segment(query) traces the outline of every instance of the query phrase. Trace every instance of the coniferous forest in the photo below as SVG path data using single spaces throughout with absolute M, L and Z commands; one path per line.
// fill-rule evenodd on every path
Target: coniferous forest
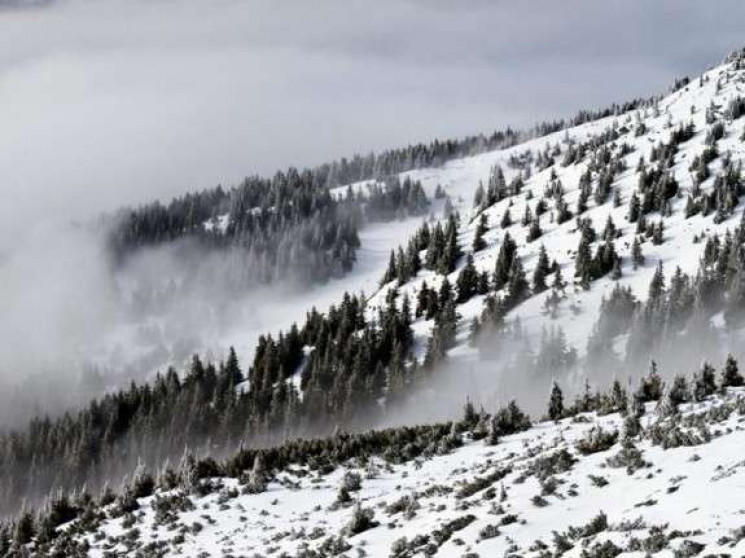
M 95 524 L 98 504 L 123 517 L 137 509 L 137 498 L 176 488 L 199 492 L 210 477 L 236 477 L 248 493 L 264 492 L 269 472 L 297 462 L 314 470 L 330 470 L 349 459 L 381 455 L 394 464 L 447 453 L 462 443 L 462 435 L 497 446 L 500 437 L 528 430 L 532 415 L 555 422 L 584 413 L 622 413 L 631 439 L 640 434 L 644 404 L 654 402 L 661 417 L 674 416 L 682 403 L 701 401 L 745 384 L 738 368 L 745 313 L 745 185 L 742 174 L 745 104 L 738 92 L 745 81 L 745 51 L 737 51 L 715 72 L 676 82 L 669 95 L 581 113 L 571 120 L 542 124 L 526 132 L 507 131 L 386 151 L 301 170 L 291 168 L 270 178 L 251 177 L 232 188 L 217 187 L 104 215 L 96 224 L 106 235 L 107 255 L 115 274 L 143 254 L 169 250 L 182 262 L 187 281 L 199 277 L 230 300 L 245 291 L 286 281 L 304 288 L 354 274 L 363 227 L 415 220 L 416 232 L 389 252 L 372 294 L 341 289 L 328 308 L 310 307 L 298 323 L 259 335 L 245 360 L 231 347 L 224 359 L 198 354 L 125 385 L 109 387 L 86 403 L 57 414 L 43 412 L 19 428 L 0 430 L 0 515 L 14 519 L 0 524 L 0 556 L 33 541 L 48 542 L 58 536 L 54 528 L 76 517 Z M 429 405 L 446 415 L 453 398 L 468 394 L 463 419 L 430 425 L 382 428 L 408 421 L 410 409 Z M 154 310 L 164 287 L 176 303 L 190 291 L 166 273 L 154 290 L 135 285 L 132 303 L 144 312 Z M 575 445 L 586 456 L 616 444 L 617 435 L 591 437 Z M 690 380 L 677 374 L 679 367 L 706 356 Z M 493 405 L 491 412 L 475 409 L 471 393 L 484 397 L 477 404 Z M 705 95 L 712 97 L 702 106 L 688 103 Z M 474 182 L 473 168 L 489 171 Z M 527 403 L 512 401 L 514 393 L 526 395 Z M 360 511 L 355 524 L 372 520 Z M 647 437 L 662 436 L 648 425 Z M 719 371 L 708 363 L 723 360 Z

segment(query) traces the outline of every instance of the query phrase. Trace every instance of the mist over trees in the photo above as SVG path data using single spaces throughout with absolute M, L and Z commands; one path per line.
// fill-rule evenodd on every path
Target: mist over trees
M 87 485 L 90 489 L 121 478 L 141 461 L 153 469 L 169 459 L 176 459 L 188 447 L 210 455 L 223 454 L 250 440 L 251 445 L 263 445 L 291 437 L 327 434 L 340 424 L 352 428 L 375 423 L 387 409 L 378 403 L 386 398 L 390 405 L 403 395 L 419 374 L 411 358 L 413 336 L 410 325 L 411 310 L 405 300 L 399 309 L 393 301 L 372 321 L 365 319 L 363 299 L 347 293 L 339 305 L 331 307 L 325 315 L 312 309 L 301 329 L 295 326 L 275 337 L 269 335 L 260 337 L 251 367 L 243 371 L 233 350 L 224 362 L 210 364 L 195 356 L 187 370 L 180 374 L 171 368 L 148 383 L 130 387 L 95 400 L 79 411 L 66 413 L 58 418 L 38 417 L 26 429 L 0 435 L 0 500 L 3 514 L 12 512 L 22 500 L 38 502 L 54 489 L 72 490 Z
M 705 243 L 699 271 L 692 276 L 657 265 L 643 303 L 632 291 L 617 284 L 604 301 L 584 359 L 559 326 L 543 327 L 538 338 L 530 338 L 514 310 L 537 294 L 545 297 L 545 316 L 551 319 L 569 287 L 588 292 L 600 280 L 618 281 L 628 267 L 649 265 L 644 248 L 668 242 L 665 222 L 682 190 L 673 170 L 677 151 L 697 133 L 694 125 L 672 128 L 669 141 L 654 143 L 649 163 L 639 160 L 636 190 L 623 202 L 615 184 L 632 149 L 621 136 L 646 134 L 640 122 L 634 131 L 613 126 L 583 142 L 524 152 L 507 160 L 515 175 L 510 181 L 496 164 L 474 197 L 476 232 L 464 242 L 462 215 L 447 209 L 444 220 L 425 224 L 391 256 L 380 281 L 382 302 L 374 309 L 362 295 L 346 293 L 324 314 L 312 308 L 302 325 L 259 337 L 251 364 L 244 370 L 233 350 L 222 363 L 195 356 L 181 374 L 171 367 L 151 380 L 99 397 L 80 409 L 57 417 L 40 416 L 24 427 L 0 436 L 0 512 L 15 512 L 21 500 L 39 502 L 58 489 L 96 488 L 121 479 L 139 464 L 156 471 L 189 450 L 218 457 L 246 444 L 238 461 L 252 491 L 264 487 L 264 466 L 252 451 L 290 438 L 323 435 L 339 429 L 358 430 L 405 415 L 412 400 L 426 401 L 436 412 L 445 412 L 460 395 L 483 392 L 487 378 L 501 397 L 527 393 L 534 405 L 537 386 L 549 397 L 548 417 L 557 420 L 580 408 L 627 410 L 642 401 L 661 398 L 664 380 L 649 357 L 659 357 L 667 368 L 705 352 L 717 356 L 726 345 L 719 337 L 745 323 L 743 224 L 723 235 L 703 235 L 695 240 Z M 209 269 L 235 290 L 283 279 L 297 279 L 311 284 L 348 272 L 354 264 L 361 225 L 426 214 L 430 204 L 419 181 L 382 176 L 518 141 L 508 133 L 493 139 L 417 146 L 303 171 L 293 169 L 269 179 L 252 178 L 230 191 L 218 188 L 121 212 L 108 229 L 114 264 L 122 266 L 139 251 L 163 245 L 182 245 L 189 276 L 212 263 L 199 259 L 204 253 L 225 251 L 230 265 Z M 741 167 L 716 147 L 728 130 L 712 108 L 704 152 L 689 166 L 697 181 L 687 194 L 685 216 L 709 215 L 719 224 L 734 214 L 743 193 Z M 744 383 L 734 357 L 726 361 L 719 380 L 710 365 L 703 365 L 692 386 L 675 379 L 663 400 L 667 406 Z M 572 226 L 573 264 L 560 266 L 544 248 L 544 223 Z M 598 231 L 586 214 L 590 205 L 619 207 L 628 202 L 626 224 L 607 219 Z M 598 383 L 612 386 L 609 396 L 585 393 L 572 404 L 570 397 L 590 369 L 603 371 Z M 579 198 L 571 206 L 556 168 L 586 164 L 578 179 Z M 491 223 L 484 213 L 502 201 L 523 199 L 532 203 L 519 215 L 506 207 Z M 613 373 L 641 374 L 650 367 L 633 401 L 628 400 L 625 386 Z M 532 274 L 527 274 L 516 227 L 521 227 L 527 245 L 540 246 Z M 624 226 L 634 228 L 630 262 L 620 256 L 615 244 Z M 542 194 L 524 190 L 531 173 L 545 171 L 549 176 Z M 467 364 L 451 351 L 465 337 L 478 357 Z M 157 293 L 134 289 L 133 304 L 152 309 Z M 382 181 L 366 188 L 331 190 L 337 185 L 371 177 Z M 495 248 L 489 270 L 479 271 L 474 259 L 487 248 Z M 462 323 L 462 305 L 478 303 L 480 311 L 468 324 Z M 521 410 L 509 406 L 504 421 L 527 424 Z M 414 298 L 401 291 L 426 272 Z M 744 113 L 740 101 L 726 108 L 732 119 Z M 705 189 L 713 160 L 720 160 L 716 175 Z M 24 540 L 34 521 L 16 524 Z M 418 340 L 412 322 L 429 322 Z M 720 315 L 726 328 L 712 328 L 713 317 Z M 176 300 L 185 293 L 177 283 L 171 292 Z M 495 440 L 504 429 L 487 424 Z M 185 479 L 194 479 L 193 456 Z M 614 114 L 618 108 L 585 117 Z M 455 435 L 437 441 L 454 443 Z M 653 102 L 642 108 L 658 110 Z
M 166 205 L 156 202 L 135 209 L 121 210 L 114 218 L 107 236 L 114 260 L 120 266 L 141 249 L 177 243 L 177 256 L 185 265 L 189 278 L 207 276 L 215 291 L 242 292 L 254 285 L 286 280 L 308 285 L 339 277 L 353 268 L 360 243 L 358 231 L 364 224 L 426 214 L 430 204 L 419 182 L 393 177 L 354 192 L 350 187 L 343 193 L 334 194 L 326 185 L 324 177 L 308 170 L 289 169 L 286 173 L 277 173 L 272 179 L 248 178 L 239 186 L 226 191 L 221 187 L 173 199 Z M 208 270 L 204 270 L 205 254 L 227 254 L 217 270 L 214 257 L 207 260 Z M 158 296 L 141 287 L 136 297 Z M 165 285 L 173 290 L 178 287 L 172 282 Z

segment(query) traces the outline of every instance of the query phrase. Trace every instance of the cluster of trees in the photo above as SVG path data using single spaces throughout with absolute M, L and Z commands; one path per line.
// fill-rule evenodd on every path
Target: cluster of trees
M 649 99 L 638 99 L 620 104 L 615 104 L 596 110 L 582 110 L 569 119 L 540 123 L 526 131 L 516 131 L 509 128 L 503 131 L 496 131 L 489 135 L 479 134 L 458 140 L 434 141 L 427 144 L 421 143 L 384 151 L 378 154 L 356 155 L 316 167 L 312 172 L 329 187 L 333 187 L 369 179 L 380 180 L 388 176 L 419 168 L 440 166 L 450 160 L 478 154 L 488 151 L 510 147 L 536 137 L 541 137 L 571 127 L 610 116 L 617 115 L 655 105 L 656 99 Z
M 88 487 L 73 493 L 55 492 L 37 512 L 26 506 L 12 519 L 0 522 L 0 552 L 4 555 L 23 555 L 28 544 L 40 555 L 85 555 L 85 547 L 75 536 L 93 532 L 106 517 L 127 517 L 141 509 L 138 499 L 156 494 L 152 504 L 156 514 L 165 524 L 179 512 L 194 509 L 193 498 L 207 495 L 220 489 L 224 478 L 237 479 L 240 490 L 246 494 L 266 491 L 269 481 L 291 466 L 305 467 L 320 474 L 327 474 L 353 460 L 364 464 L 374 457 L 397 464 L 449 453 L 468 440 L 495 446 L 502 437 L 531 428 L 530 418 L 513 401 L 491 414 L 476 410 L 470 402 L 465 403 L 461 420 L 424 426 L 394 428 L 363 433 L 339 433 L 331 437 L 316 439 L 295 439 L 261 449 L 242 449 L 219 462 L 210 456 L 199 460 L 187 449 L 175 468 L 165 464 L 154 474 L 139 465 L 117 493 L 106 487 L 97 493 Z M 631 394 L 616 379 L 606 392 L 594 391 L 587 382 L 584 391 L 569 402 L 558 383 L 553 382 L 548 399 L 546 419 L 558 420 L 590 412 L 605 414 L 617 412 L 624 416 L 623 437 L 624 449 L 634 448 L 634 441 L 640 436 L 647 436 L 654 441 L 657 426 L 653 424 L 644 430 L 639 419 L 645 412 L 645 403 L 657 402 L 661 418 L 676 413 L 678 405 L 692 401 L 702 401 L 729 388 L 745 385 L 736 360 L 730 354 L 719 373 L 706 361 L 691 379 L 679 374 L 667 386 L 658 372 L 654 361 Z M 618 441 L 618 433 L 592 429 L 588 436 L 577 441 L 576 450 L 585 455 L 608 449 Z M 359 477 L 344 477 L 340 490 L 340 498 L 350 490 L 359 489 Z M 76 524 L 63 532 L 56 529 L 59 525 L 77 519 Z M 236 366 L 227 362 L 223 368 Z
M 460 218 L 457 213 L 452 213 L 448 218 L 444 228 L 439 221 L 432 228 L 426 221 L 410 240 L 405 251 L 401 246 L 397 251 L 391 251 L 388 265 L 381 281 L 382 286 L 396 279 L 400 286 L 416 275 L 423 267 L 441 274 L 446 275 L 454 271 L 462 254 L 458 239 L 459 222 Z M 426 251 L 422 260 L 420 252 Z
M 419 181 L 413 181 L 410 177 L 406 177 L 402 180 L 397 176 L 387 178 L 381 183 L 368 184 L 367 191 L 360 201 L 364 203 L 364 214 L 367 221 L 375 222 L 380 221 L 389 221 L 410 216 L 421 216 L 426 214 L 429 208 L 429 201 Z
M 722 172 L 716 175 L 709 191 L 704 191 L 700 184 L 710 176 L 708 164 L 719 156 L 716 152 L 716 143 L 707 149 L 691 163 L 691 171 L 695 173 L 696 181 L 687 198 L 685 213 L 686 218 L 699 214 L 706 216 L 714 212 L 714 223 L 719 223 L 731 216 L 743 193 L 742 170 L 741 163 L 734 164 L 729 156 L 721 157 L 722 165 Z
M 524 185 L 523 179 L 518 175 L 508 184 L 505 177 L 502 169 L 498 164 L 491 168 L 486 188 L 481 181 L 474 195 L 474 207 L 485 209 L 497 203 L 503 199 L 514 196 L 519 195 Z
M 662 263 L 658 265 L 650 281 L 647 299 L 641 303 L 629 289 L 616 286 L 608 297 L 603 300 L 598 320 L 593 333 L 588 342 L 588 367 L 619 365 L 619 361 L 613 349 L 614 341 L 619 335 L 629 334 L 625 358 L 628 365 L 637 366 L 652 355 L 659 354 L 682 364 L 686 359 L 710 351 L 718 351 L 718 337 L 710 319 L 720 312 L 726 326 L 732 330 L 739 328 L 745 320 L 745 229 L 742 223 L 733 232 L 727 231 L 723 237 L 713 235 L 706 239 L 703 255 L 697 272 L 693 275 L 685 274 L 678 266 L 667 279 Z
M 478 413 L 471 403 L 466 403 L 461 420 L 422 426 L 401 427 L 357 433 L 338 433 L 331 437 L 312 439 L 294 439 L 261 449 L 242 449 L 220 461 L 208 456 L 199 460 L 190 450 L 183 453 L 176 467 L 165 464 L 154 474 L 139 465 L 117 493 L 105 486 L 100 492 L 92 491 L 90 486 L 71 494 L 55 492 L 37 512 L 26 506 L 11 520 L 0 522 L 0 555 L 24 555 L 30 542 L 36 554 L 52 556 L 85 556 L 87 548 L 73 536 L 93 532 L 106 517 L 127 517 L 141 509 L 138 499 L 156 494 L 152 504 L 157 520 L 168 525 L 178 512 L 195 509 L 193 498 L 207 495 L 221 489 L 221 479 L 235 478 L 242 493 L 257 493 L 265 491 L 269 481 L 291 466 L 306 467 L 317 474 L 327 474 L 353 460 L 364 463 L 375 457 L 393 464 L 403 464 L 415 460 L 449 453 L 463 444 L 466 439 L 481 440 L 490 445 L 496 444 L 501 437 L 526 430 L 532 425 L 529 418 L 513 401 L 490 414 L 482 410 Z M 340 489 L 340 497 L 350 489 L 359 489 L 359 477 L 345 477 Z M 75 519 L 79 520 L 63 532 L 55 530 L 58 526 Z
M 36 503 L 52 490 L 102 486 L 105 481 L 119 479 L 140 461 L 152 467 L 179 456 L 187 445 L 217 455 L 237 446 L 243 439 L 254 446 L 292 435 L 328 433 L 336 426 L 356 427 L 380 418 L 385 400 L 390 408 L 410 388 L 418 374 L 411 358 L 413 339 L 410 305 L 406 298 L 397 305 L 395 299 L 379 311 L 375 320 L 366 320 L 364 299 L 346 293 L 341 303 L 331 307 L 325 315 L 311 310 L 303 327 L 260 339 L 251 368 L 244 374 L 232 349 L 224 363 L 206 363 L 196 356 L 181 375 L 171 368 L 150 383 L 135 385 L 92 401 L 87 407 L 54 419 L 44 416 L 33 420 L 26 429 L 0 434 L 0 513 L 12 512 L 23 499 Z
M 610 217 L 603 235 L 605 241 L 598 246 L 594 255 L 591 251 L 591 244 L 596 241 L 597 235 L 589 220 L 580 220 L 580 240 L 575 259 L 575 277 L 579 278 L 581 285 L 585 288 L 589 288 L 589 282 L 604 276 L 613 271 L 615 279 L 619 278 L 621 273 L 620 269 L 621 259 L 617 254 L 613 240 L 616 234 L 614 225 Z
M 561 270 L 542 249 L 530 286 L 513 240 L 507 232 L 503 238 L 493 273 L 478 273 L 469 254 L 454 286 L 445 277 L 437 290 L 422 285 L 413 314 L 408 299 L 392 292 L 374 320 L 365 318 L 365 300 L 348 294 L 325 314 L 311 310 L 303 326 L 260 339 L 251 368 L 244 374 L 233 351 L 223 363 L 206 363 L 195 357 L 183 375 L 171 369 L 148 384 L 136 385 L 93 401 L 88 407 L 55 419 L 40 416 L 25 429 L 0 435 L 0 512 L 11 512 L 24 496 L 30 501 L 44 497 L 51 489 L 101 485 L 130 471 L 140 459 L 151 467 L 180 454 L 186 445 L 219 454 L 247 439 L 251 444 L 270 443 L 275 437 L 326 432 L 338 425 L 361 425 L 397 402 L 427 369 L 443 359 L 456 340 L 459 304 L 478 294 L 486 295 L 482 315 L 471 327 L 475 343 L 484 330 L 506 332 L 505 314 L 531 294 L 547 290 L 547 276 L 554 273 L 554 291 L 563 289 Z M 216 188 L 120 212 L 111 224 L 110 245 L 119 263 L 141 248 L 187 239 L 209 249 L 231 250 L 237 285 L 271 281 L 298 272 L 304 280 L 319 281 L 351 269 L 359 243 L 358 228 L 366 221 L 386 221 L 405 215 L 424 215 L 429 205 L 420 183 L 386 176 L 501 147 L 560 130 L 567 122 L 543 123 L 525 134 L 509 130 L 452 141 L 438 141 L 337 161 L 308 170 L 289 169 L 269 179 L 251 177 L 233 189 Z M 700 344 L 711 337 L 709 318 L 721 310 L 728 324 L 739 325 L 745 318 L 745 226 L 731 234 L 708 238 L 700 271 L 692 278 L 677 270 L 668 283 L 661 266 L 656 270 L 646 303 L 639 303 L 628 289 L 617 287 L 605 302 L 588 348 L 588 360 L 612 357 L 614 338 L 629 333 L 627 359 L 635 363 L 674 339 L 681 348 L 695 338 Z M 376 438 L 336 437 L 334 442 L 293 442 L 276 451 L 245 450 L 221 468 L 187 461 L 186 483 L 215 471 L 238 475 L 255 466 L 259 455 L 269 469 L 295 458 L 321 464 L 365 447 L 390 447 L 392 458 L 431 450 L 432 438 L 417 448 L 406 430 Z M 646 225 L 645 214 L 658 210 L 663 218 L 679 188 L 671 170 L 678 147 L 697 133 L 691 124 L 672 131 L 670 142 L 656 145 L 651 155 L 652 169 L 640 160 L 638 193 L 630 197 L 628 221 L 638 223 L 637 231 L 661 242 L 663 223 Z M 591 197 L 595 203 L 620 202 L 612 184 L 629 146 L 612 147 L 625 130 L 613 126 L 579 145 L 568 141 L 560 163 L 567 167 L 589 158 L 587 171 L 581 177 L 577 216 L 583 214 Z M 462 255 L 458 242 L 458 215 L 451 215 L 445 226 L 425 224 L 407 246 L 394 253 L 383 281 L 404 283 L 425 267 L 446 276 L 454 271 Z M 705 192 L 700 185 L 710 177 L 709 163 L 719 157 L 717 143 L 727 132 L 711 108 L 706 150 L 690 165 L 696 179 L 685 214 L 716 212 L 722 220 L 732 213 L 742 192 L 741 169 L 725 156 L 712 188 Z M 543 151 L 516 156 L 509 164 L 524 170 L 508 184 L 500 167 L 493 168 L 486 184 L 478 187 L 473 204 L 483 210 L 508 197 L 519 195 L 534 163 L 539 170 L 555 165 L 563 150 L 547 144 Z M 614 247 L 615 225 L 609 222 L 594 256 L 589 247 L 598 237 L 588 222 L 581 220 L 576 274 L 585 282 L 621 269 Z M 574 365 L 577 356 L 558 327 L 544 333 L 536 355 L 527 352 L 519 366 L 543 370 L 562 370 Z M 521 218 L 531 241 L 541 237 L 540 218 L 554 199 L 553 221 L 562 224 L 573 217 L 554 171 L 542 199 Z M 412 314 L 435 320 L 422 369 L 413 358 Z M 652 101 L 635 101 L 595 112 L 584 111 L 567 123 L 573 125 L 630 110 L 656 108 Z M 2 530 L 0 548 L 14 536 L 28 540 L 43 530 L 33 517 Z M 334 196 L 332 187 L 370 179 L 381 181 L 364 190 Z M 484 248 L 488 222 L 483 212 L 472 245 L 474 253 Z M 736 97 L 725 110 L 725 119 L 734 120 L 745 114 L 745 103 Z M 712 393 L 712 370 L 704 369 L 693 393 Z M 552 397 L 552 419 L 565 415 L 564 400 L 557 385 Z M 743 379 L 729 361 L 721 385 L 740 385 Z M 60 503 L 51 524 L 72 513 Z M 637 238 L 632 253 L 635 265 L 644 261 Z M 652 380 L 643 385 L 646 398 L 660 386 Z M 435 429 L 436 446 L 453 432 Z M 601 404 L 585 397 L 582 409 L 590 410 Z M 507 210 L 502 216 L 502 226 L 511 226 L 512 218 Z M 510 324 L 510 332 L 519 338 L 520 325 Z M 254 472 L 252 486 L 261 486 L 259 472 Z M 613 405 L 620 406 L 618 389 L 614 388 Z M 643 123 L 638 123 L 635 134 L 645 134 Z M 743 52 L 734 59 L 741 66 Z
M 209 272 L 223 282 L 225 287 L 240 291 L 255 283 L 268 283 L 281 279 L 291 279 L 307 283 L 321 282 L 349 271 L 353 267 L 359 242 L 358 230 L 365 222 L 386 221 L 403 216 L 419 216 L 426 213 L 429 203 L 420 183 L 407 179 L 392 178 L 356 193 L 349 189 L 345 196 L 333 195 L 313 171 L 290 169 L 276 174 L 272 179 L 248 178 L 239 186 L 226 191 L 220 187 L 176 198 L 166 205 L 156 202 L 134 209 L 121 210 L 115 217 L 109 233 L 109 244 L 117 262 L 121 262 L 141 248 L 186 241 L 191 242 L 178 255 L 192 266 L 187 275 L 195 276 L 205 272 L 201 267 L 215 268 L 215 258 L 204 258 L 205 251 L 222 250 L 228 254 L 222 269 Z
M 496 131 L 489 135 L 481 134 L 470 136 L 457 140 L 435 140 L 429 143 L 420 143 L 401 148 L 386 150 L 378 154 L 356 155 L 321 165 L 310 171 L 316 176 L 319 183 L 332 187 L 370 179 L 381 180 L 386 177 L 415 169 L 429 167 L 438 167 L 450 160 L 478 154 L 488 151 L 510 147 L 533 138 L 545 136 L 563 129 L 599 119 L 651 106 L 657 101 L 654 97 L 649 99 L 636 99 L 632 101 L 595 110 L 582 110 L 569 119 L 540 123 L 527 131 L 516 131 L 509 128 L 503 131 Z

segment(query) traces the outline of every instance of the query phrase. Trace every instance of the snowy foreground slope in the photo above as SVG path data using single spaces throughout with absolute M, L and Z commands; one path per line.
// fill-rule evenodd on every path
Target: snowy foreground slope
M 167 514 L 154 512 L 161 494 L 139 500 L 139 509 L 116 519 L 106 519 L 91 533 L 74 538 L 90 545 L 90 556 L 149 555 L 204 556 L 522 556 L 741 556 L 745 551 L 745 520 L 742 502 L 745 468 L 741 450 L 745 442 L 745 393 L 735 390 L 725 397 L 715 396 L 704 402 L 681 404 L 677 413 L 659 414 L 651 402 L 641 420 L 642 432 L 634 436 L 619 414 L 582 413 L 558 422 L 542 422 L 521 433 L 503 437 L 493 446 L 488 437 L 478 440 L 479 425 L 448 436 L 449 447 L 401 464 L 392 464 L 378 455 L 361 464 L 352 459 L 329 473 L 294 464 L 274 473 L 264 492 L 248 495 L 236 479 L 212 479 L 214 493 L 205 496 L 189 495 L 188 505 Z M 340 484 L 350 487 L 347 502 L 340 502 Z M 355 515 L 362 520 L 350 531 Z

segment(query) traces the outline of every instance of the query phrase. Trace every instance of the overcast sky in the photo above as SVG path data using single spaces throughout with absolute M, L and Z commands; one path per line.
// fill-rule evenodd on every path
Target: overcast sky
M 24 0 L 0 0 L 0 222 L 12 231 L 21 223 L 58 213 L 67 217 L 223 183 L 229 184 L 250 173 L 269 173 L 282 166 L 313 164 L 355 152 L 534 123 L 539 120 L 569 115 L 577 110 L 664 91 L 676 76 L 701 72 L 744 43 L 745 2 L 741 0 L 696 1 L 674 0 L 388 1 L 83 0 L 57 0 L 34 10 L 7 7 Z

